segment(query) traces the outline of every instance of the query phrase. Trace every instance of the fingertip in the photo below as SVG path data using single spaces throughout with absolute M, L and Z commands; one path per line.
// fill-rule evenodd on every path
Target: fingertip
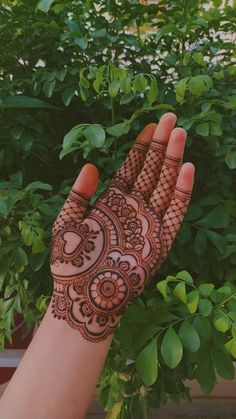
M 136 141 L 138 140 L 148 143 L 150 143 L 153 137 L 155 131 L 157 127 L 157 124 L 155 123 L 148 123 L 144 128 L 139 134 L 136 139 Z
M 167 112 L 161 117 L 153 136 L 153 139 L 156 140 L 166 143 L 168 142 L 170 135 L 175 125 L 177 120 L 177 116 L 173 113 L 171 112 Z
M 183 190 L 187 192 L 191 192 L 193 187 L 195 170 L 195 167 L 191 162 L 187 162 L 182 165 L 178 178 L 176 186 Z
M 97 168 L 94 164 L 88 163 L 86 163 L 82 168 L 79 175 L 76 180 L 74 184 L 73 189 L 75 189 L 80 193 L 85 195 L 89 198 L 91 198 L 95 192 L 97 188 L 99 180 L 99 173 Z
M 187 136 L 187 133 L 185 129 L 181 127 L 178 127 L 174 128 L 171 134 L 171 136 L 180 137 L 186 140 Z
M 176 123 L 177 119 L 177 117 L 175 113 L 171 112 L 167 112 L 165 113 L 161 116 L 160 120 L 162 120 L 166 118 L 170 120 L 170 119 Z
M 175 127 L 171 133 L 167 148 L 166 154 L 169 156 L 176 158 L 182 158 L 184 151 L 185 144 L 187 136 L 187 135 L 186 131 L 182 128 L 178 127 Z

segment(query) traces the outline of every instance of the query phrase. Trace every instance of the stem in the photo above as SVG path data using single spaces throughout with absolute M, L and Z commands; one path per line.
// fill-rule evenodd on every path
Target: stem
M 114 98 L 111 97 L 111 111 L 112 121 L 112 125 L 115 124 L 115 111 L 114 102 Z
M 235 292 L 230 296 L 228 297 L 220 303 L 218 307 L 222 306 L 228 301 L 232 298 L 236 297 L 236 292 Z
M 140 34 L 140 28 L 136 20 L 137 32 L 137 34 L 139 42 L 141 41 Z
M 183 61 L 185 48 L 185 40 L 186 42 L 185 34 L 183 34 L 181 41 L 181 65 L 183 65 Z M 186 23 L 187 17 L 187 0 L 184 0 L 183 9 L 183 14 L 184 20 Z
M 162 328 L 160 332 L 157 334 L 156 338 L 158 338 L 162 332 L 170 327 L 172 327 L 176 324 L 189 318 L 191 318 L 195 316 L 199 316 L 201 314 L 199 313 L 196 313 L 192 314 L 183 318 L 179 319 L 172 323 Z

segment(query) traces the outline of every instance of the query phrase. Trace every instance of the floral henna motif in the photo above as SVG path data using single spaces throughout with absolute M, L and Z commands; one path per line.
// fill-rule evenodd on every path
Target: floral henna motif
M 150 278 L 150 269 L 162 263 L 163 257 L 161 237 L 162 228 L 160 220 L 153 210 L 149 209 L 142 197 L 133 197 L 115 186 L 108 189 L 95 204 L 94 207 L 82 222 L 67 221 L 58 229 L 54 231 L 52 238 L 51 268 L 54 279 L 53 310 L 54 316 L 65 319 L 73 327 L 80 330 L 81 334 L 87 339 L 93 341 L 100 341 L 114 331 L 120 319 L 121 315 L 133 298 L 141 293 Z
M 87 203 L 86 197 L 75 190 L 71 192 L 54 224 L 52 236 L 51 269 L 54 281 L 53 304 L 53 313 L 55 317 L 65 320 L 73 328 L 79 330 L 84 338 L 93 342 L 99 342 L 114 332 L 124 311 L 136 295 L 140 295 L 154 273 L 165 259 L 174 239 L 190 199 L 190 194 L 176 187 L 175 180 L 181 164 L 180 159 L 164 158 L 165 147 L 161 144 L 151 144 L 147 155 L 148 145 L 137 141 L 122 167 L 112 181 L 110 187 L 102 194 L 88 214 L 83 218 Z M 144 163 L 146 154 L 148 159 L 152 161 L 152 172 L 155 168 L 155 173 L 149 173 L 148 165 Z M 158 167 L 154 167 L 155 159 L 159 152 Z

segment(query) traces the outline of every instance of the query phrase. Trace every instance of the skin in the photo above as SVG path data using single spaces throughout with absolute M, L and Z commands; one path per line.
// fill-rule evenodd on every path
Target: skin
M 25 354 L 17 370 L 9 384 L 0 402 L 0 419 L 80 419 L 84 418 L 95 389 L 103 365 L 112 340 L 111 335 L 101 342 L 96 343 L 85 340 L 78 331 L 71 328 L 66 322 L 55 319 L 51 313 L 51 303 L 37 332 Z M 181 128 L 174 128 L 177 119 L 174 113 L 165 113 L 157 124 L 153 123 L 146 126 L 136 138 L 149 143 L 154 138 L 169 144 L 166 151 L 169 156 L 180 158 L 183 156 L 184 148 L 187 135 L 185 130 Z M 95 166 L 91 164 L 86 164 L 81 171 L 75 183 L 76 189 L 90 198 L 97 189 L 99 175 Z M 194 172 L 194 166 L 190 163 L 183 163 L 175 185 L 186 191 L 191 191 L 193 186 Z

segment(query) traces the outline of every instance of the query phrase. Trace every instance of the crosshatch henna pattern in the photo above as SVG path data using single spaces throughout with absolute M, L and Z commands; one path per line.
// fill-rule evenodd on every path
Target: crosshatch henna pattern
M 180 161 L 164 160 L 165 146 L 151 143 L 150 149 L 144 142 L 136 141 L 125 162 L 112 181 L 109 188 L 103 192 L 85 218 L 83 218 L 88 202 L 87 198 L 73 188 L 53 226 L 52 238 L 51 269 L 54 281 L 53 303 L 53 313 L 55 317 L 66 320 L 71 327 L 79 330 L 84 338 L 93 342 L 101 341 L 114 332 L 124 311 L 135 296 L 140 295 L 147 283 L 166 257 L 181 222 L 191 195 L 180 189 L 175 189 L 176 173 L 180 166 Z M 149 174 L 145 158 L 154 159 L 155 167 L 150 163 L 154 171 Z M 169 202 L 167 202 L 161 191 L 162 186 L 169 197 Z M 144 182 L 147 176 L 150 180 L 150 184 Z

